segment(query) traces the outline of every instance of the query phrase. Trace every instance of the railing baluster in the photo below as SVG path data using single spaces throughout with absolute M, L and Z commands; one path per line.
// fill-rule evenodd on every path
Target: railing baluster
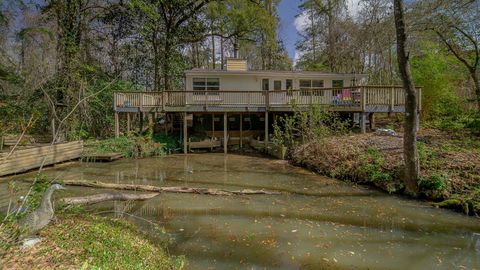
M 366 103 L 366 90 L 368 90 L 364 87 L 362 87 L 361 90 L 361 111 L 365 111 Z
M 390 91 L 391 91 L 390 94 L 391 92 L 390 97 L 391 95 L 390 106 L 390 111 L 393 112 L 395 105 L 395 96 L 396 98 L 395 91 L 395 87 L 392 87 Z

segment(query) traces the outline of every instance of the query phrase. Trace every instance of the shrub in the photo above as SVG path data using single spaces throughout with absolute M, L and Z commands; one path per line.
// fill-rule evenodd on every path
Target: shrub
M 419 186 L 421 190 L 426 191 L 439 191 L 444 190 L 447 186 L 446 180 L 443 176 L 436 174 L 426 177 L 420 177 L 419 182 Z
M 153 140 L 156 142 L 162 143 L 164 149 L 169 153 L 176 151 L 181 148 L 181 144 L 179 141 L 178 137 L 173 136 L 168 134 L 162 133 L 163 134 L 159 134 L 153 135 Z
M 347 134 L 349 131 L 350 122 L 346 120 L 341 119 L 336 113 L 330 112 L 324 107 L 317 105 L 312 105 L 306 110 L 301 110 L 293 103 L 294 115 L 284 115 L 274 120 L 274 135 L 272 140 L 274 144 L 278 145 L 293 146 L 299 143 L 307 143 L 313 141 L 317 141 L 330 136 Z
M 85 154 L 99 154 L 110 153 L 114 152 L 121 153 L 125 157 L 132 157 L 136 158 L 139 157 L 160 156 L 166 153 L 161 144 L 156 142 L 148 136 L 144 137 L 132 137 L 122 136 L 117 138 L 111 138 L 103 140 L 88 141 L 85 143 L 86 147 Z

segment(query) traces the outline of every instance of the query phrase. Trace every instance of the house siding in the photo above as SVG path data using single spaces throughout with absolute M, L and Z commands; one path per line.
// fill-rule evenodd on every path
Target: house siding
M 220 90 L 237 91 L 258 91 L 262 90 L 262 79 L 269 79 L 270 90 L 273 90 L 274 82 L 276 80 L 281 80 L 282 84 L 282 90 L 286 90 L 286 79 L 293 79 L 293 89 L 299 89 L 299 83 L 301 79 L 314 80 L 324 80 L 324 88 L 332 88 L 332 80 L 344 80 L 344 87 L 351 86 L 351 82 L 353 78 L 353 75 L 336 74 L 329 74 L 327 75 L 323 74 L 319 75 L 303 74 L 297 74 L 287 75 L 283 74 L 275 75 L 274 73 L 268 74 L 254 74 L 250 73 L 244 74 L 223 74 L 220 72 L 216 74 L 212 72 L 206 73 L 196 73 L 186 74 L 186 91 L 193 91 L 193 77 L 204 78 L 220 78 Z M 366 80 L 366 77 L 357 75 L 356 77 L 359 85 Z

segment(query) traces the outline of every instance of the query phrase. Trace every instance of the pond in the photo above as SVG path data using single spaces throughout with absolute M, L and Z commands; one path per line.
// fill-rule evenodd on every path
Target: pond
M 464 216 L 450 211 L 432 208 L 426 203 L 386 194 L 371 188 L 359 186 L 320 176 L 307 170 L 290 165 L 286 162 L 257 156 L 210 154 L 173 155 L 162 158 L 151 158 L 135 160 L 126 159 L 110 163 L 78 163 L 46 169 L 45 174 L 61 179 L 96 180 L 108 182 L 165 186 L 209 187 L 228 190 L 255 189 L 282 191 L 281 195 L 219 196 L 193 194 L 180 194 L 166 193 L 145 202 L 130 203 L 112 202 L 95 206 L 92 211 L 127 218 L 157 239 L 153 224 L 161 224 L 175 239 L 169 247 L 169 252 L 178 255 L 185 255 L 188 262 L 187 269 L 480 269 L 480 223 L 478 219 Z M 88 188 L 70 187 L 67 196 L 103 192 Z M 27 178 L 34 174 L 27 174 L 20 177 Z

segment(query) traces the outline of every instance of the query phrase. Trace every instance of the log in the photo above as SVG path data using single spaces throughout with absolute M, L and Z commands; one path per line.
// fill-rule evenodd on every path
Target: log
M 76 197 L 71 197 L 63 198 L 59 200 L 62 204 L 68 205 L 89 204 L 93 204 L 102 202 L 107 201 L 142 201 L 150 199 L 159 195 L 159 193 L 132 194 L 116 193 L 101 193 L 103 194 L 98 194 L 86 196 Z
M 207 188 L 181 187 L 162 187 L 147 185 L 123 184 L 106 183 L 97 181 L 71 180 L 64 180 L 61 184 L 73 186 L 79 186 L 96 188 L 100 188 L 122 190 L 127 190 L 142 191 L 162 193 L 164 192 L 177 193 L 191 193 L 209 195 L 220 195 L 224 196 L 239 195 L 278 195 L 283 193 L 277 192 L 261 190 L 255 190 L 247 189 L 232 191 L 223 190 L 219 189 Z

